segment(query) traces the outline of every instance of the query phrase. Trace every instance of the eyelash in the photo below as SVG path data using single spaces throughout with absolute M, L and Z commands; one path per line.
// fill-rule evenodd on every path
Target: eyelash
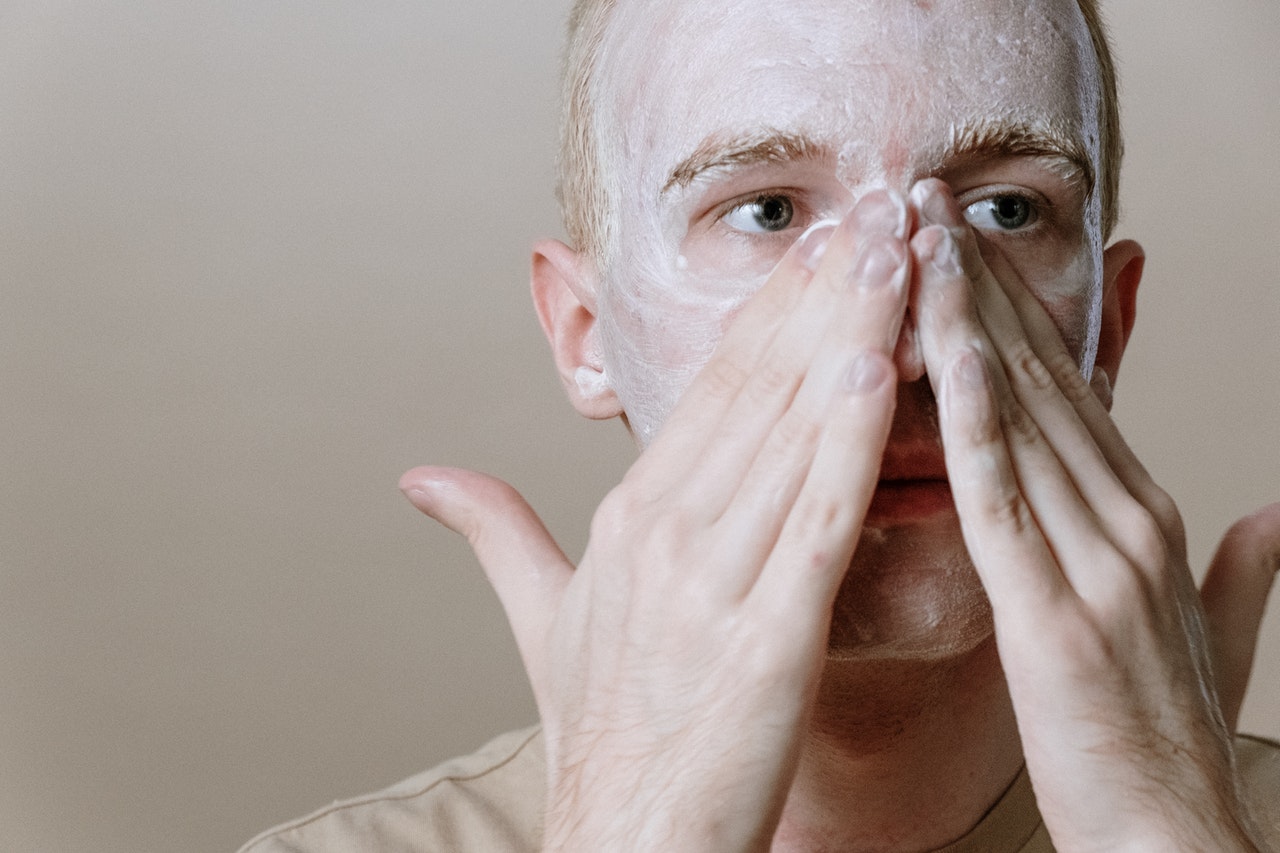
M 1037 193 L 1014 187 L 983 188 L 979 195 L 966 197 L 967 193 L 959 193 L 957 201 L 966 219 L 975 230 L 987 235 L 999 235 L 1004 238 L 1016 238 L 1030 235 L 1040 230 L 1037 226 L 1052 213 L 1053 203 Z M 969 215 L 970 209 L 984 203 L 993 203 L 1002 199 L 1015 199 L 1027 205 L 1029 209 L 1029 218 L 1027 222 L 1010 229 L 995 227 L 983 227 L 973 222 Z
M 778 231 L 751 232 L 725 225 L 733 232 L 743 234 L 750 234 L 755 238 L 777 236 L 785 234 L 813 217 L 812 213 L 800 199 L 801 193 L 795 189 L 785 188 L 778 188 L 753 192 L 721 204 L 715 211 L 715 223 L 722 223 L 731 215 L 751 205 L 770 200 L 784 200 L 791 206 L 792 216 L 786 227 Z
M 1040 230 L 1037 226 L 1052 213 L 1054 204 L 1038 193 L 1013 186 L 984 188 L 978 192 L 957 193 L 957 201 L 968 222 L 982 234 L 997 235 L 1005 239 L 1026 237 Z M 815 217 L 801 200 L 802 193 L 792 188 L 775 188 L 749 193 L 719 205 L 714 214 L 715 223 L 722 224 L 726 218 L 750 205 L 773 199 L 784 199 L 792 208 L 792 219 L 783 230 L 754 232 L 725 225 L 730 231 L 756 239 L 783 236 L 794 229 L 805 227 Z M 970 209 L 978 204 L 994 202 L 1001 199 L 1016 199 L 1029 207 L 1029 221 L 1010 229 L 978 226 L 971 221 L 968 214 Z

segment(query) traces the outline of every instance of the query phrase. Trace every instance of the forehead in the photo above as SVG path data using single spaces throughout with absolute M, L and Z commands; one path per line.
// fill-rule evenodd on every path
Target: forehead
M 838 151 L 853 181 L 904 181 L 930 171 L 957 132 L 972 126 L 1015 125 L 1079 139 L 1083 148 L 1096 151 L 1096 75 L 1088 33 L 1075 0 L 620 0 L 601 45 L 595 96 L 601 118 L 622 132 L 613 134 L 630 180 L 658 181 L 693 148 L 718 135 L 748 135 L 766 130 L 800 134 Z

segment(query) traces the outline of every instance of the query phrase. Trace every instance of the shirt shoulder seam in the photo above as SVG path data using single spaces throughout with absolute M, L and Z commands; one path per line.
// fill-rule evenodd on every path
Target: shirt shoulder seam
M 1275 749 L 1280 750 L 1280 742 L 1269 737 L 1245 733 L 1238 733 L 1234 735 L 1235 739 L 1250 741 Z
M 501 760 L 473 773 L 467 774 L 447 773 L 433 778 L 420 787 L 401 794 L 389 794 L 385 791 L 336 802 L 308 815 L 270 829 L 253 838 L 240 849 L 240 853 L 248 853 L 262 842 L 305 827 L 335 813 L 376 803 L 410 800 L 423 795 L 442 784 L 449 782 L 463 783 L 476 780 L 503 768 L 517 758 L 540 733 L 541 727 L 535 726 L 528 730 L 526 736 Z

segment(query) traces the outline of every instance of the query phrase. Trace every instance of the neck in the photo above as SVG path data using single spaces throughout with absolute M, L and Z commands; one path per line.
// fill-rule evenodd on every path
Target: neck
M 828 662 L 815 712 L 773 846 L 773 852 L 837 850 L 870 853 L 937 849 L 957 840 L 976 825 L 1015 778 L 1023 762 L 1014 717 L 992 638 L 960 658 L 928 662 Z

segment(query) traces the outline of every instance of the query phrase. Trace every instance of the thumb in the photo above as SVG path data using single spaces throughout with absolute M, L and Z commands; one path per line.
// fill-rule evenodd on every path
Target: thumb
M 450 529 L 466 537 L 503 606 L 535 694 L 541 706 L 548 633 L 564 589 L 573 574 L 572 565 L 527 502 L 512 486 L 494 477 L 463 469 L 424 466 L 408 470 L 400 479 L 399 488 L 416 508 Z
M 1223 712 L 1230 729 L 1234 731 L 1240 709 L 1244 699 L 1267 598 L 1280 566 L 1280 503 L 1275 503 L 1236 522 L 1225 535 L 1210 565 L 1201 589 L 1211 656 Z

